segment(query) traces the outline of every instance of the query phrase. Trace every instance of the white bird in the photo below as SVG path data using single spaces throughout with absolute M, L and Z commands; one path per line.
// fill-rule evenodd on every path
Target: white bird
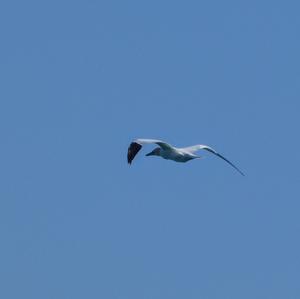
M 160 145 L 145 156 L 159 156 L 163 158 L 168 160 L 172 160 L 176 162 L 186 162 L 190 160 L 202 158 L 196 154 L 196 152 L 203 149 L 223 159 L 224 160 L 237 170 L 240 174 L 244 176 L 244 173 L 241 171 L 231 162 L 212 148 L 206 145 L 196 145 L 183 148 L 177 148 L 165 142 L 160 140 L 148 139 L 135 139 L 130 145 L 128 149 L 127 159 L 129 164 L 131 164 L 133 160 L 144 144 L 155 144 Z

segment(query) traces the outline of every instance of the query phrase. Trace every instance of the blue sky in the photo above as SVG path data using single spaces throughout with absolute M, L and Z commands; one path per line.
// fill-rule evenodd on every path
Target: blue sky
M 268 299 L 292 299 L 300 297 L 299 184 L 299 114 L 300 76 L 299 3 L 295 1 L 147 1 L 30 1 L 3 1 L 0 6 L 1 47 L 0 52 L 0 134 L 1 138 L 0 157 L 0 233 L 1 239 L 0 260 L 1 298 L 73 298 L 139 299 L 143 298 Z M 203 160 L 180 164 L 144 155 L 152 146 L 140 153 L 130 168 L 126 162 L 127 145 L 136 137 L 163 139 L 176 146 L 185 146 L 199 143 L 211 145 L 241 168 L 247 176 L 241 176 L 223 161 L 206 153 Z

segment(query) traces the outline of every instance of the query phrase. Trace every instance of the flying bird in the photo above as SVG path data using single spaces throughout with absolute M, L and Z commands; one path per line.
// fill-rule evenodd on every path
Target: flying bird
M 130 165 L 133 160 L 144 144 L 155 144 L 159 146 L 145 156 L 159 156 L 163 158 L 168 160 L 172 160 L 176 162 L 186 162 L 194 159 L 198 159 L 202 157 L 195 154 L 200 150 L 205 150 L 215 155 L 224 160 L 237 170 L 240 174 L 244 176 L 244 173 L 240 170 L 231 162 L 212 148 L 206 145 L 196 145 L 183 148 L 177 148 L 165 142 L 160 140 L 150 139 L 135 139 L 130 145 L 128 149 L 127 160 Z

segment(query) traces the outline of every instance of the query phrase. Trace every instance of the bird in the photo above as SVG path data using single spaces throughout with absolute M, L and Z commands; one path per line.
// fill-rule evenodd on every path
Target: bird
M 211 147 L 206 145 L 199 144 L 187 147 L 182 148 L 178 148 L 173 146 L 166 142 L 161 140 L 151 139 L 136 139 L 131 142 L 128 148 L 127 159 L 128 164 L 130 165 L 135 157 L 142 148 L 144 144 L 154 144 L 159 145 L 145 156 L 158 156 L 164 159 L 184 163 L 192 160 L 201 158 L 202 157 L 196 154 L 199 150 L 205 150 L 215 155 L 224 160 L 228 163 L 242 175 L 245 176 L 245 174 L 231 162 L 226 158 L 220 154 Z

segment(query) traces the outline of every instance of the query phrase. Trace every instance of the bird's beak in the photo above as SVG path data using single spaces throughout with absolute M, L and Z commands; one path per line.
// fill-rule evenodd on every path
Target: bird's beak
M 149 153 L 144 156 L 150 156 L 154 155 L 153 151 Z

